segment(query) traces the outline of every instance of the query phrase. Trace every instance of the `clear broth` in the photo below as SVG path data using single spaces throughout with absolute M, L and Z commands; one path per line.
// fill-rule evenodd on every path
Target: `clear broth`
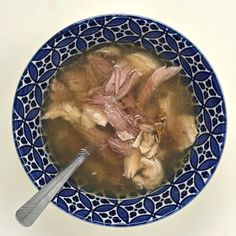
M 134 183 L 130 180 L 123 177 L 123 158 L 109 150 L 107 150 L 105 155 L 98 151 L 92 154 L 90 158 L 86 160 L 72 176 L 71 181 L 76 185 L 89 192 L 103 196 L 121 198 L 137 196 L 141 194 L 145 194 L 146 190 L 138 190 Z M 81 148 L 85 147 L 87 143 L 83 136 L 68 122 L 60 118 L 49 120 L 42 120 L 43 131 L 45 135 L 45 139 L 56 165 L 61 169 L 74 158 Z M 173 93 L 174 99 L 174 106 L 178 114 L 194 114 L 192 98 L 190 93 L 183 83 L 180 76 L 163 83 L 153 94 L 149 102 L 143 112 L 151 119 L 158 116 L 160 112 L 160 108 L 157 101 L 168 92 Z M 166 176 L 166 181 L 171 180 L 174 176 L 177 169 L 181 167 L 184 159 L 188 155 L 188 150 L 183 152 L 174 151 L 168 148 L 174 142 L 167 133 L 165 138 L 161 143 L 166 152 L 166 156 L 162 163 Z M 98 48 L 95 48 L 80 56 L 75 56 L 73 60 L 67 65 L 59 69 L 55 79 L 64 80 L 64 73 L 67 71 L 74 71 L 79 73 L 78 68 L 83 67 L 86 62 L 85 58 L 86 54 L 91 53 Z M 128 44 L 126 45 L 118 45 L 123 55 L 126 54 L 143 51 L 151 55 L 162 65 L 170 65 L 170 63 L 159 57 L 151 54 L 142 48 Z M 49 91 L 44 100 L 44 110 L 50 105 Z M 132 93 L 135 97 L 142 85 L 141 83 L 133 89 Z M 84 103 L 75 101 L 75 102 L 80 109 Z M 98 129 L 110 129 L 110 133 L 113 129 L 109 126 L 105 128 L 99 126 Z

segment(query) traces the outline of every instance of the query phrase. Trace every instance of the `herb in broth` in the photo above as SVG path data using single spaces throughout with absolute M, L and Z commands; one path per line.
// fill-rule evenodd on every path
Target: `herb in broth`
M 95 48 L 76 58 L 69 64 L 61 68 L 56 77 L 52 79 L 49 92 L 45 98 L 42 117 L 44 130 L 49 148 L 58 166 L 62 167 L 72 160 L 82 147 L 89 143 L 93 144 L 97 151 L 73 174 L 72 180 L 80 187 L 90 192 L 111 197 L 119 197 L 136 196 L 155 189 L 164 182 L 174 177 L 177 168 L 180 168 L 187 152 L 194 142 L 197 134 L 191 95 L 183 84 L 179 75 L 180 68 L 173 65 L 139 47 L 131 45 L 110 44 Z

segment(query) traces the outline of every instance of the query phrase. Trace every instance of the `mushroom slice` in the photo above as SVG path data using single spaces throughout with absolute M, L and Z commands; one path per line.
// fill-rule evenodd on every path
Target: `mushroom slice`
M 160 185 L 163 181 L 165 176 L 162 164 L 157 160 L 155 159 L 151 159 L 141 158 L 140 162 L 141 174 L 136 175 L 133 179 L 132 179 L 134 183 L 138 185 L 139 187 L 144 188 L 148 190 L 151 190 Z
M 160 146 L 156 143 L 155 143 L 150 150 L 146 155 L 145 157 L 149 159 L 153 157 L 157 154 L 159 147 Z
M 143 132 L 142 137 L 141 144 L 140 142 L 139 148 L 142 154 L 144 154 L 148 153 L 151 149 L 154 143 L 155 143 L 155 139 L 154 135 L 149 132 Z
M 138 170 L 140 166 L 141 154 L 137 151 L 133 151 L 131 154 L 125 157 L 124 158 L 124 172 L 123 176 L 129 179 L 132 179 L 134 177 Z
M 142 136 L 143 131 L 141 130 L 134 142 L 132 146 L 134 148 L 138 148 L 141 142 Z

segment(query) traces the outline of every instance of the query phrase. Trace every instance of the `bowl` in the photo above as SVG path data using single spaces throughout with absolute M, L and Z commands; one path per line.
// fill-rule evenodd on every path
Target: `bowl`
M 27 66 L 19 82 L 14 100 L 12 121 L 15 145 L 21 162 L 27 175 L 39 190 L 56 175 L 58 170 L 51 160 L 50 156 L 42 137 L 40 114 L 43 100 L 51 79 L 61 65 L 69 62 L 72 56 L 83 53 L 94 46 L 106 43 L 132 43 L 142 46 L 148 50 L 163 57 L 182 68 L 182 75 L 186 85 L 193 94 L 195 107 L 197 112 L 198 134 L 197 138 L 182 169 L 177 172 L 172 182 L 168 182 L 154 191 L 143 196 L 129 199 L 112 199 L 93 195 L 75 187 L 68 181 L 57 195 L 52 202 L 67 213 L 86 221 L 108 226 L 133 226 L 157 221 L 181 209 L 199 194 L 212 176 L 219 162 L 224 146 L 226 131 L 226 113 L 223 95 L 215 73 L 201 52 L 188 40 L 176 31 L 169 27 L 154 20 L 142 17 L 127 15 L 104 15 L 82 20 L 67 27 L 56 34 L 45 43 L 35 54 Z

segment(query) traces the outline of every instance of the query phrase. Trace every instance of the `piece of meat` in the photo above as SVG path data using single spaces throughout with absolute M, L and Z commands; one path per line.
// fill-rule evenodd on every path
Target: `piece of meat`
M 160 185 L 163 181 L 165 176 L 162 164 L 158 160 L 154 159 L 151 159 L 141 158 L 139 168 L 141 171 L 141 173 L 136 175 L 133 179 L 132 179 L 134 183 L 138 185 L 141 189 L 145 188 L 147 190 L 151 190 Z
M 115 154 L 108 146 L 107 148 L 107 143 L 110 138 L 110 133 L 100 129 L 96 127 L 91 127 L 93 128 L 88 129 L 80 123 L 75 123 L 77 124 L 73 124 L 73 126 L 77 132 L 81 135 L 86 142 L 91 144 L 95 149 L 98 149 L 101 153 L 101 157 L 106 163 L 109 169 L 110 168 L 123 168 L 120 166 L 121 162 L 116 159 L 118 159 Z
M 158 143 L 154 143 L 150 150 L 145 156 L 147 159 L 150 159 L 156 156 L 158 152 L 159 148 L 159 147 Z
M 166 96 L 158 100 L 161 111 L 165 118 L 167 123 L 175 121 L 171 119 L 174 119 L 176 115 L 176 107 L 172 104 L 175 104 L 174 101 L 175 98 L 173 93 L 172 92 L 168 92 Z
M 89 90 L 87 95 L 90 97 L 93 96 L 102 94 L 102 87 L 97 87 L 93 88 Z
M 87 55 L 87 59 L 89 67 L 90 70 L 91 68 L 93 72 L 96 76 L 97 82 L 99 83 L 106 79 L 110 76 L 112 68 L 114 64 L 112 60 L 109 58 L 104 57 L 104 56 L 99 54 L 95 52 L 93 52 Z
M 87 92 L 89 87 L 86 79 L 85 70 L 83 69 L 79 69 L 75 70 L 69 70 L 65 72 L 63 72 L 64 77 L 64 81 L 67 86 L 71 91 L 76 93 Z
M 135 123 L 137 126 L 141 123 L 147 122 L 146 121 L 146 120 L 145 116 L 144 116 L 140 114 L 135 114 L 137 115 L 133 115 L 135 116 L 133 117 L 135 121 Z
M 89 82 L 90 87 L 95 88 L 95 87 L 99 87 L 100 83 L 106 79 L 108 79 L 111 73 L 113 65 L 111 61 L 109 59 L 105 58 L 102 56 L 95 53 L 91 53 L 86 57 L 87 61 L 84 67 L 85 72 L 87 81 Z
M 140 132 L 136 138 L 132 146 L 134 148 L 138 148 L 141 142 L 142 138 L 143 131 L 140 131 Z
M 170 133 L 173 140 L 172 144 L 172 148 L 176 150 L 181 152 L 190 147 L 193 145 L 195 140 L 198 133 L 195 122 L 195 118 L 193 116 L 189 115 L 180 115 L 176 117 L 175 118 L 174 122 L 170 122 L 168 125 L 168 129 Z
M 112 151 L 119 154 L 123 156 L 125 155 L 125 156 L 129 155 L 132 151 L 133 150 L 132 145 L 132 141 L 127 141 L 125 142 L 117 138 L 109 138 L 107 141 Z
M 97 124 L 102 126 L 105 127 L 107 125 L 108 121 L 108 119 L 106 115 L 99 106 L 87 104 L 86 103 L 83 107 L 83 111 L 91 120 Z
M 139 112 L 136 106 L 136 102 L 132 93 L 128 93 L 126 96 L 121 99 L 121 102 L 125 110 L 126 108 L 130 113 L 135 114 L 137 114 Z
M 155 135 L 151 132 L 153 132 L 153 130 L 145 130 L 145 131 L 141 129 L 140 133 L 139 134 L 136 138 L 133 144 L 134 149 L 135 148 L 139 148 L 140 152 L 144 155 L 145 155 L 145 157 L 150 159 L 150 158 L 154 157 L 157 153 L 159 146 L 156 139 Z
M 75 123 L 80 122 L 81 114 L 80 110 L 77 108 L 73 102 L 64 102 L 59 104 L 57 103 L 53 103 L 48 107 L 46 112 L 45 112 L 41 118 L 42 119 L 55 119 L 61 117 L 65 120 L 69 121 L 71 123 Z
M 142 123 L 140 124 L 139 125 L 139 129 L 146 132 L 151 132 L 155 131 L 155 126 L 151 124 L 146 123 Z
M 120 64 L 116 65 L 113 67 L 111 75 L 109 79 L 105 82 L 103 95 L 115 96 L 117 100 L 119 100 L 129 93 L 128 92 L 132 90 L 139 81 L 141 73 L 137 70 L 132 67 L 124 61 L 123 60 Z
M 172 146 L 173 140 L 172 136 L 170 132 L 175 126 L 177 113 L 176 106 L 174 106 L 175 102 L 175 97 L 173 93 L 171 92 L 167 92 L 167 94 L 165 97 L 161 98 L 158 100 L 160 108 L 162 114 L 162 118 L 158 119 L 156 123 L 155 124 L 156 130 L 160 144 L 166 146 L 164 147 L 169 148 Z
M 88 92 L 89 86 L 87 79 L 86 80 L 85 70 L 80 68 L 78 69 L 73 68 L 73 70 L 71 70 L 63 72 L 64 77 L 64 82 L 71 93 L 75 97 L 78 102 L 82 102 L 84 101 L 86 97 Z
M 193 145 L 194 142 L 198 133 L 195 122 L 194 116 L 188 115 L 186 114 L 182 115 L 178 115 L 176 109 L 173 104 L 174 104 L 174 100 L 175 98 L 173 94 L 174 93 L 169 92 L 165 98 L 161 99 L 159 99 L 159 103 L 162 110 L 164 111 L 165 115 L 165 121 L 161 128 L 161 124 L 156 126 L 156 130 L 159 131 L 158 135 L 159 133 L 160 140 L 162 135 L 164 135 L 167 143 L 166 146 L 169 146 L 170 149 L 176 150 L 181 152 Z
M 165 122 L 157 122 L 156 124 L 155 122 L 155 125 L 156 135 L 157 133 L 156 137 L 156 141 L 157 143 L 161 143 L 162 139 L 162 137 L 164 133 L 167 128 L 167 127 Z
M 117 46 L 111 45 L 113 46 L 109 46 L 103 47 L 101 48 L 96 50 L 95 53 L 98 53 L 96 54 L 101 55 L 105 57 L 106 58 L 110 58 L 113 63 L 117 62 L 117 61 L 120 57 L 121 56 L 121 52 L 119 48 Z
M 114 179 L 115 177 L 118 182 L 119 174 L 118 176 L 119 170 L 121 171 L 123 167 L 123 163 L 117 158 L 116 153 L 111 150 L 110 147 L 107 146 L 107 142 L 110 138 L 110 133 L 100 129 L 96 127 L 90 128 L 92 129 L 87 129 L 83 126 L 80 124 L 73 125 L 77 131 L 86 141 L 95 147 L 95 149 L 98 149 L 101 154 L 100 159 L 104 161 L 104 169 L 110 173 L 114 173 L 113 174 L 111 178 L 114 185 Z M 118 170 L 115 172 L 111 171 L 113 170 Z M 94 158 L 98 158 L 100 157 L 95 156 Z
M 140 143 L 139 148 L 142 154 L 144 154 L 148 153 L 151 149 L 155 142 L 155 138 L 153 134 L 149 132 L 143 132 L 142 134 L 142 138 Z
M 126 80 L 123 85 L 124 86 L 121 86 L 118 90 L 116 97 L 117 100 L 119 100 L 123 98 L 125 96 L 137 85 L 140 80 L 141 73 L 137 70 L 133 70 L 133 72 L 132 70 L 128 76 L 127 76 Z
M 103 95 L 108 96 L 113 96 L 117 94 L 119 90 L 120 86 L 124 85 L 123 84 L 124 78 L 122 77 L 123 75 L 121 68 L 118 66 L 114 66 L 112 70 L 111 76 L 110 77 L 104 85 L 104 91 Z
M 125 57 L 130 63 L 135 68 L 139 70 L 142 74 L 146 76 L 149 75 L 155 70 L 161 66 L 156 58 L 153 56 L 144 52 L 138 52 L 130 54 L 129 54 Z
M 130 115 L 126 114 L 120 105 L 116 101 L 115 95 L 117 94 L 119 99 L 126 95 L 127 92 L 134 87 L 137 82 L 139 75 L 137 71 L 133 71 L 132 73 L 128 74 L 128 70 L 123 71 L 120 66 L 114 66 L 110 78 L 106 82 L 104 86 L 104 92 L 100 95 L 95 95 L 87 100 L 92 104 L 99 104 L 105 114 L 106 114 L 108 122 L 113 126 L 120 135 L 121 139 L 126 140 L 130 139 L 130 137 L 134 138 L 134 134 L 137 133 L 137 129 L 134 126 L 134 121 Z M 125 131 L 126 133 L 121 133 Z
M 132 140 L 136 137 L 135 136 L 127 131 L 118 131 L 116 132 L 118 137 L 123 141 Z
M 92 65 L 89 63 L 85 65 L 84 70 L 85 68 L 86 79 L 91 88 L 98 87 L 99 87 L 99 82 L 98 77 L 93 69 Z
M 73 97 L 73 96 L 69 90 L 64 83 L 60 82 L 58 79 L 54 78 L 53 78 L 51 83 L 50 85 L 51 93 L 50 91 L 49 96 L 52 102 L 57 103 L 68 101 L 70 101 Z
M 120 63 L 116 65 L 119 67 L 120 67 L 121 71 L 121 75 L 119 80 L 118 83 L 118 89 L 116 91 L 116 95 L 118 94 L 119 90 L 126 82 L 130 75 L 134 69 L 127 61 L 123 60 L 119 62 Z
M 137 97 L 137 102 L 138 106 L 141 110 L 143 109 L 150 98 L 155 89 L 156 89 L 164 82 L 178 74 L 182 68 L 173 66 L 169 67 L 164 66 L 159 68 L 148 78 L 148 79 L 141 90 L 140 91 Z
M 42 117 L 42 119 L 54 119 L 60 117 L 72 124 L 77 131 L 78 132 L 83 135 L 83 136 L 87 141 L 92 143 L 93 144 L 98 148 L 99 148 L 105 144 L 107 139 L 109 139 L 110 135 L 110 134 L 95 127 L 94 122 L 88 119 L 90 118 L 83 118 L 88 120 L 82 122 L 82 125 L 81 122 L 81 113 L 77 107 L 72 103 L 68 102 L 65 103 L 59 104 L 54 105 L 54 104 L 51 105 Z M 89 122 L 93 122 L 94 124 L 93 125 L 89 124 Z
M 90 143 L 94 146 L 99 149 L 103 149 L 104 146 L 105 148 L 106 143 L 106 139 L 107 141 L 110 137 L 110 134 L 107 132 L 96 127 L 95 127 L 88 129 L 81 124 L 79 123 L 75 123 L 77 124 L 73 124 L 73 125 L 77 132 L 81 134 L 86 141 Z
M 96 124 L 89 116 L 89 115 L 84 112 L 82 112 L 81 119 L 81 126 L 82 124 L 85 128 L 90 129 L 95 127 L 96 125 Z
M 91 104 L 98 105 L 111 104 L 116 103 L 116 101 L 114 97 L 112 96 L 96 95 L 93 96 L 93 97 L 85 99 Z
M 117 130 L 115 131 L 126 131 L 135 136 L 137 136 L 136 135 L 138 131 L 136 127 L 134 125 L 134 121 L 132 117 L 125 113 L 117 103 L 115 104 L 107 104 L 107 103 L 102 106 L 104 111 L 108 118 L 108 122 Z
M 127 178 L 128 179 L 132 179 L 135 175 L 140 167 L 141 154 L 136 150 L 135 151 L 131 151 L 133 152 L 129 155 L 124 157 L 124 171 L 123 176 Z

